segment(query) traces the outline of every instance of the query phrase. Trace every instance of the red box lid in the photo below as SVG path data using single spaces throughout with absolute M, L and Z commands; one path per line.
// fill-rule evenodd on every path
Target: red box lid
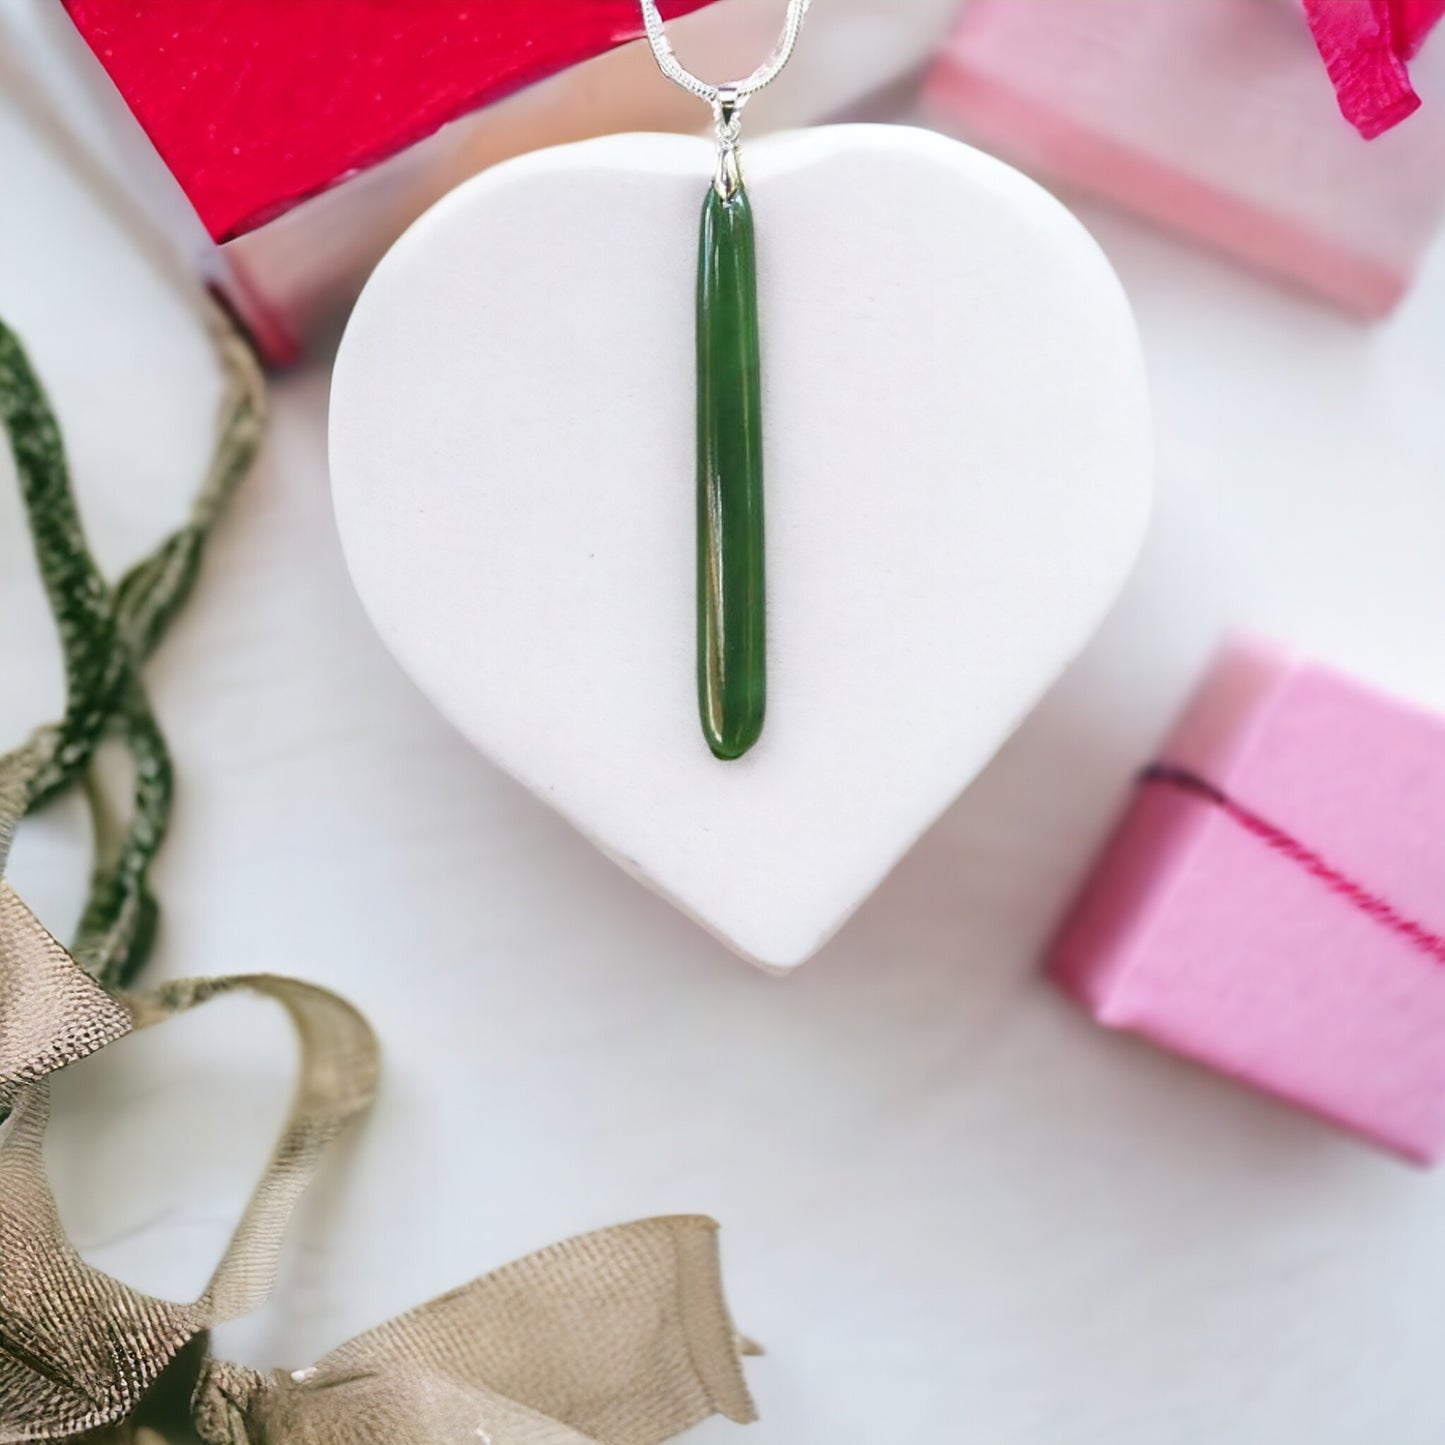
M 219 243 L 264 223 L 306 198 L 413 144 L 458 117 L 553 73 L 642 34 L 638 0 L 64 0 L 68 12 Z M 711 0 L 663 0 L 668 17 L 699 9 Z

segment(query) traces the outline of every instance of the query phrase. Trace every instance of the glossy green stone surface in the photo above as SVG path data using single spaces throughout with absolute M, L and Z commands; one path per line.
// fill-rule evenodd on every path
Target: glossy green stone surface
M 761 376 L 753 217 L 743 189 L 726 200 L 710 187 L 702 218 L 697 315 L 698 401 L 698 688 L 702 728 L 713 754 L 724 761 L 740 758 L 757 742 L 763 727 L 766 704 L 766 624 Z

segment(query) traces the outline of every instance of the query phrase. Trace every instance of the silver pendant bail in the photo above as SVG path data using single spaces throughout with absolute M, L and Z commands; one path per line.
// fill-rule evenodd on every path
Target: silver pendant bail
M 735 85 L 719 86 L 713 105 L 718 151 L 714 185 L 719 196 L 725 201 L 731 200 L 743 186 L 739 151 L 741 138 L 741 112 L 748 97 Z

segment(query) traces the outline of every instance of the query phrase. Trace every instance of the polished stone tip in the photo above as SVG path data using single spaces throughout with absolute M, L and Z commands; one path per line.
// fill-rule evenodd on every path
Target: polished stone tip
M 726 734 L 721 733 L 704 719 L 703 730 L 709 749 L 717 760 L 727 762 L 738 761 L 750 752 L 760 740 L 765 720 L 760 712 L 755 718 L 744 719 L 741 726 L 736 725 Z

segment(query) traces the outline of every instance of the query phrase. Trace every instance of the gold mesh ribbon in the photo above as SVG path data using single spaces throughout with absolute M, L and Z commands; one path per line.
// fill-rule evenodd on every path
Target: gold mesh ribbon
M 0 1289 L 0 1445 L 63 1440 L 160 1441 L 128 1423 L 167 1367 L 212 1326 L 258 1309 L 273 1287 L 284 1228 L 328 1143 L 371 1102 L 377 1078 L 376 1040 L 362 1015 L 328 991 L 287 979 L 259 976 L 173 984 L 140 996 L 107 993 L 74 962 L 0 877 Z M 739 1358 L 751 1348 L 735 1334 L 723 1299 L 713 1222 L 680 1216 L 634 1223 L 554 1245 L 353 1339 L 309 1369 L 265 1374 L 209 1358 L 201 1365 L 190 1409 L 195 1430 L 208 1445 L 657 1445 L 717 1412 L 742 1423 L 754 1417 Z M 191 1305 L 155 1300 L 87 1265 L 65 1238 L 41 1158 L 52 1073 L 127 1034 L 221 995 L 240 990 L 266 995 L 285 1006 L 300 1033 L 302 1064 L 297 1095 L 276 1150 L 207 1291 Z M 12 760 L 0 760 L 0 876 L 19 797 Z

